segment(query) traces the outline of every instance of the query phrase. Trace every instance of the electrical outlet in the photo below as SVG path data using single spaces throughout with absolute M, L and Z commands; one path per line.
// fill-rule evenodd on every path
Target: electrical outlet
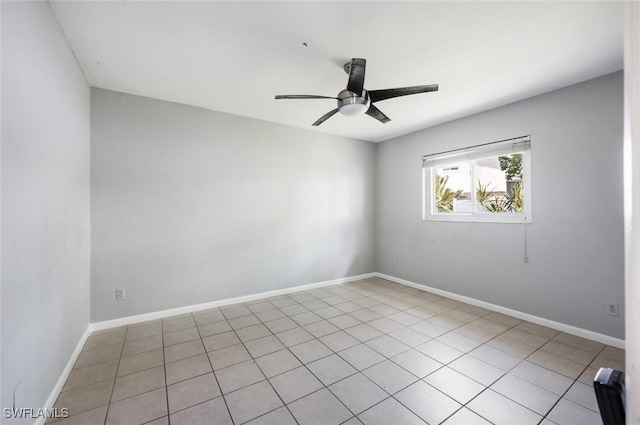
M 124 300 L 125 298 L 125 289 L 124 287 L 122 288 L 117 288 L 116 291 L 116 300 Z
M 607 313 L 608 315 L 618 317 L 619 315 L 618 303 L 615 303 L 611 302 L 607 304 Z

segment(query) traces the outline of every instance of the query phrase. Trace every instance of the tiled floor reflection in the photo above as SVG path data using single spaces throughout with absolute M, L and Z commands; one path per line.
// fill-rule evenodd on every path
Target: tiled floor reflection
M 71 417 L 57 421 L 58 425 L 77 424 L 217 424 L 287 425 L 378 424 L 521 424 L 602 424 L 591 381 L 600 366 L 624 369 L 624 354 L 622 350 L 378 278 L 311 290 L 95 332 L 90 336 L 54 407 L 69 409 Z

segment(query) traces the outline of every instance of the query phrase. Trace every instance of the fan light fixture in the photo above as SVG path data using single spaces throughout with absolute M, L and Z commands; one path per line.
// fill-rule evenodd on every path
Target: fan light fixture
M 370 106 L 369 97 L 364 89 L 361 96 L 348 90 L 343 90 L 338 95 L 338 105 L 339 112 L 347 116 L 353 116 L 362 115 L 366 113 Z
M 353 103 L 355 104 L 350 104 L 344 105 L 338 110 L 343 114 L 349 116 L 354 116 L 361 115 L 365 114 L 369 107 L 365 104 Z

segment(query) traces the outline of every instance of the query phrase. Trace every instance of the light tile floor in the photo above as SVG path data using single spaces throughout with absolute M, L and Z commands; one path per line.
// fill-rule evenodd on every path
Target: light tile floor
M 378 424 L 522 424 L 602 424 L 591 381 L 600 366 L 624 369 L 624 354 L 622 350 L 378 278 L 364 280 L 228 306 L 96 332 L 89 337 L 54 407 L 70 409 L 70 418 L 58 420 L 58 425 L 77 424 L 217 424 L 287 425 Z

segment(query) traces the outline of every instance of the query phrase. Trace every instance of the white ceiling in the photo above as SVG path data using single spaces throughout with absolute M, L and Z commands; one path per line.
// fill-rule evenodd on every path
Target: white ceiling
M 483 2 L 380 2 L 358 1 L 315 2 L 232 2 L 88 1 L 82 2 L 50 1 L 54 12 L 91 86 L 211 109 L 336 135 L 377 142 L 623 69 L 623 2 Z M 347 77 L 341 66 L 355 56 L 368 59 L 365 86 L 368 90 L 438 83 L 440 91 L 403 97 L 375 103 L 392 121 L 385 125 L 367 116 L 349 117 L 337 114 L 319 127 L 310 127 L 315 120 L 336 106 L 335 100 L 274 100 L 275 94 L 312 94 L 333 96 L 346 87 Z

